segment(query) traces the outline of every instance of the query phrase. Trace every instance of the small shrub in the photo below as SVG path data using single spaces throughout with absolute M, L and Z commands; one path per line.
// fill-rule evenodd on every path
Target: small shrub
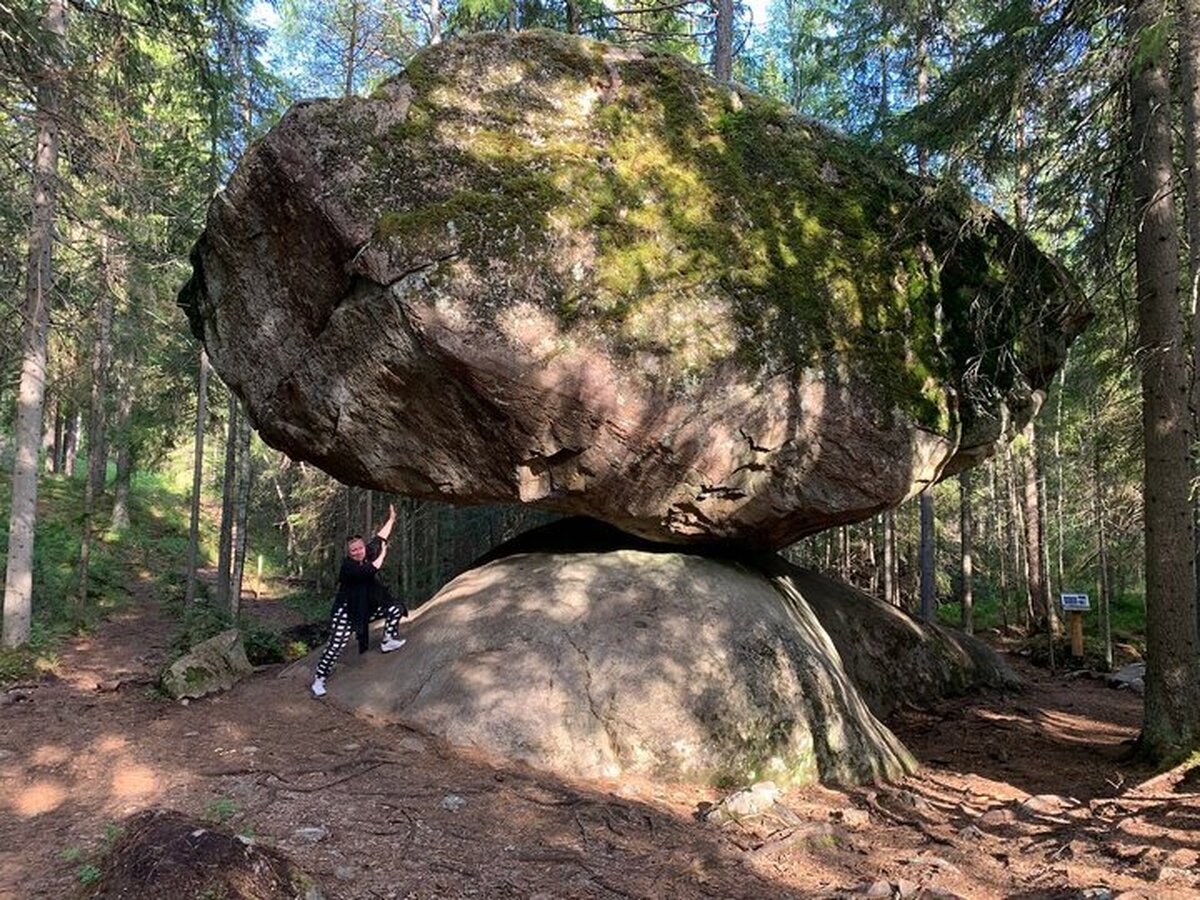
M 259 665 L 280 662 L 286 659 L 284 644 L 279 634 L 260 623 L 251 619 L 243 619 L 239 624 L 247 657 L 252 664 Z
M 102 877 L 102 870 L 97 866 L 93 864 L 83 864 L 77 871 L 77 878 L 81 885 L 92 885 L 99 881 Z
M 205 818 L 217 824 L 223 824 L 239 812 L 239 808 L 235 801 L 227 797 L 221 797 L 209 804 L 206 810 Z

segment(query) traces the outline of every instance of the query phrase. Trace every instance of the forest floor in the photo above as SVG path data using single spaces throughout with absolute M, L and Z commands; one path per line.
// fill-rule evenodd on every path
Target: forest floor
M 175 626 L 143 588 L 127 610 L 63 651 L 57 673 L 0 693 L 0 898 L 72 897 L 104 872 L 101 854 L 128 815 L 152 807 L 182 811 L 281 850 L 316 879 L 326 898 L 933 897 L 1200 897 L 1200 795 L 1183 770 L 1156 780 L 1122 760 L 1141 720 L 1140 698 L 1093 678 L 1056 676 L 1013 659 L 1027 687 L 1016 695 L 982 694 L 945 701 L 932 710 L 907 710 L 888 722 L 922 762 L 921 772 L 898 783 L 847 790 L 804 788 L 785 792 L 774 814 L 755 823 L 718 827 L 697 817 L 698 807 L 721 798 L 714 789 L 633 779 L 605 782 L 568 781 L 474 752 L 452 749 L 428 734 L 358 719 L 308 695 L 306 679 L 280 678 L 282 666 L 265 667 L 227 693 L 184 705 L 167 700 L 153 688 Z M 287 622 L 283 605 L 266 600 L 251 604 L 265 619 Z

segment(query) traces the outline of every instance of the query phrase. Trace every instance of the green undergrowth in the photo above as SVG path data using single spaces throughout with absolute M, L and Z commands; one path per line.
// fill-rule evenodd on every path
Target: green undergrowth
M 0 684 L 7 684 L 54 670 L 58 664 L 57 649 L 67 637 L 93 630 L 99 622 L 130 604 L 135 583 L 146 582 L 157 595 L 170 590 L 177 579 L 175 561 L 184 558 L 187 542 L 187 524 L 179 498 L 162 478 L 149 474 L 134 478 L 129 499 L 130 527 L 119 530 L 111 529 L 112 485 L 96 502 L 86 597 L 81 600 L 79 566 L 84 485 L 82 477 L 44 475 L 40 482 L 33 566 L 33 616 L 30 642 L 21 648 L 0 650 Z M 0 489 L 0 544 L 7 545 L 10 514 L 10 484 L 6 481 Z M 0 572 L 8 560 L 0 558 Z
M 1003 609 L 997 597 L 988 595 L 976 600 L 973 617 L 975 634 L 986 639 L 991 639 L 1023 654 L 1039 665 L 1048 665 L 1050 656 L 1046 634 L 1026 634 L 1015 600 L 1009 600 L 1007 611 Z M 1146 619 L 1143 593 L 1130 591 L 1117 596 L 1111 604 L 1111 640 L 1113 648 L 1113 666 L 1117 667 L 1143 658 L 1145 651 L 1145 635 Z M 1054 643 L 1054 656 L 1056 665 L 1074 668 L 1105 669 L 1103 620 L 1094 591 L 1089 593 L 1093 608 L 1084 614 L 1084 640 L 1085 656 L 1078 661 L 1071 658 L 1068 617 L 1059 612 L 1063 633 Z M 944 602 L 938 604 L 937 621 L 942 625 L 957 628 L 961 626 L 961 608 L 958 602 Z

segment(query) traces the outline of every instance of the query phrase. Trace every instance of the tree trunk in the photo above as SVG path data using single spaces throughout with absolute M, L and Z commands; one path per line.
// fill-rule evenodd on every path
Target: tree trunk
M 1110 671 L 1113 666 L 1111 631 L 1111 598 L 1105 526 L 1105 506 L 1103 500 L 1103 471 L 1100 442 L 1100 434 L 1097 410 L 1094 404 L 1091 409 L 1093 501 L 1093 515 L 1097 538 L 1098 592 L 1098 604 L 1104 641 L 1104 651 L 1106 667 Z
M 223 477 L 221 516 L 219 534 L 215 600 L 219 609 L 231 609 L 231 589 L 233 536 L 238 438 L 237 426 L 239 415 L 238 399 L 229 391 L 228 406 L 228 419 L 225 446 L 225 461 Z
M 358 0 L 352 0 L 351 4 L 349 30 L 343 68 L 343 97 L 348 98 L 353 96 L 353 85 L 355 72 L 358 35 L 358 23 L 359 5 Z
M 75 477 L 77 460 L 79 435 L 82 429 L 82 412 L 77 409 L 72 409 L 67 425 L 64 450 L 63 470 L 66 475 L 71 478 Z
M 1023 432 L 1028 443 L 1023 468 L 1024 532 L 1029 595 L 1032 614 L 1039 625 L 1048 624 L 1050 615 L 1048 590 L 1043 564 L 1045 556 L 1042 545 L 1042 527 L 1040 485 L 1040 461 L 1037 449 L 1037 437 L 1034 423 L 1030 421 Z
M 920 617 L 927 622 L 933 622 L 936 616 L 935 551 L 935 515 L 931 484 L 920 496 Z
M 1056 560 L 1055 575 L 1059 593 L 1065 592 L 1069 589 L 1065 584 L 1065 544 L 1064 475 L 1063 453 L 1061 448 L 1063 411 L 1067 369 L 1070 359 L 1069 351 L 1060 374 L 1053 445 L 1056 474 L 1055 515 L 1056 523 Z
M 429 0 L 428 12 L 430 33 L 429 40 L 430 45 L 436 45 L 441 43 L 441 7 L 440 0 Z
M 1024 599 L 1021 605 L 1021 625 L 1027 633 L 1031 631 L 1034 621 L 1034 613 L 1027 569 L 1020 539 L 1018 533 L 1023 534 L 1023 520 L 1017 489 L 1016 459 L 1011 449 L 1006 447 L 1005 452 L 1006 463 L 1005 477 L 1008 506 L 1006 520 L 1007 541 L 1012 565 L 1014 590 Z
M 898 574 L 897 568 L 896 549 L 895 517 L 892 510 L 887 510 L 883 516 L 883 592 L 885 601 L 894 606 L 899 606 Z
M 43 417 L 43 432 L 41 445 L 42 465 L 45 473 L 50 474 L 56 471 L 57 455 L 57 442 L 58 434 L 56 426 L 59 420 L 57 398 L 51 394 L 46 401 L 51 408 L 44 410 Z M 4 442 L 0 439 L 0 449 Z
M 136 389 L 137 359 L 135 354 L 119 367 L 117 376 L 118 390 L 116 417 L 112 431 L 117 442 L 116 468 L 111 528 L 115 531 L 122 531 L 129 527 L 129 499 L 133 465 L 132 436 L 130 430 L 130 424 Z
M 962 586 L 961 591 L 961 618 L 963 630 L 968 634 L 973 634 L 974 625 L 973 616 L 973 578 L 972 515 L 971 498 L 972 480 L 971 471 L 968 469 L 959 474 L 960 493 L 961 567 Z
M 238 462 L 237 493 L 235 517 L 236 535 L 229 597 L 231 614 L 236 618 L 240 611 L 240 601 L 248 539 L 247 526 L 252 473 L 250 452 L 251 430 L 247 416 L 243 413 L 239 419 L 237 456 Z
M 296 574 L 295 564 L 296 546 L 295 528 L 291 516 L 287 495 L 284 491 L 278 475 L 274 475 L 273 481 L 277 497 L 279 501 L 283 515 L 282 524 L 285 530 L 285 550 L 286 570 L 290 576 Z
M 197 398 L 197 409 L 194 433 L 194 456 L 191 498 L 191 511 L 185 597 L 185 603 L 190 604 L 196 600 L 196 586 L 199 555 L 199 521 L 202 487 L 205 425 L 207 418 L 207 389 L 209 366 L 205 349 L 201 348 L 199 359 L 199 368 Z
M 734 0 L 716 0 L 715 5 L 716 18 L 713 57 L 714 72 L 716 80 L 723 84 L 728 84 L 731 78 L 732 69 Z
M 579 23 L 578 0 L 566 0 L 566 30 L 568 34 L 579 34 Z
M 58 104 L 61 78 L 60 56 L 66 32 L 66 8 L 63 0 L 48 0 L 42 24 L 49 38 L 46 59 L 37 79 L 35 115 L 36 141 L 32 165 L 32 211 L 28 236 L 21 377 L 19 382 L 14 436 L 15 444 L 5 583 L 2 636 L 4 647 L 26 645 L 31 635 L 34 542 L 38 485 L 37 457 L 41 435 L 52 290 L 52 258 L 57 198 L 57 164 L 59 140 Z
M 1164 59 L 1167 43 L 1156 36 L 1166 14 L 1162 0 L 1136 0 L 1129 9 L 1130 42 L 1133 47 L 1130 82 L 1132 186 L 1137 216 L 1136 253 L 1145 458 L 1144 481 L 1144 517 L 1147 621 L 1146 686 L 1141 749 L 1155 759 L 1194 747 L 1200 726 L 1200 663 L 1198 659 L 1191 509 L 1189 499 L 1191 424 L 1187 362 L 1184 356 L 1179 287 L 1179 245 L 1174 205 L 1170 92 Z
M 64 401 L 60 395 L 55 402 L 54 421 L 55 436 L 54 441 L 54 455 L 52 463 L 52 472 L 59 475 L 63 472 L 65 464 L 65 445 L 66 425 L 63 411 Z
M 86 608 L 93 524 L 96 499 L 103 491 L 107 467 L 107 415 L 108 385 L 112 340 L 112 325 L 116 296 L 116 286 L 124 275 L 123 255 L 120 244 L 106 234 L 101 234 L 100 242 L 101 295 L 96 309 L 92 351 L 88 427 L 88 463 L 84 490 L 80 553 L 77 574 L 79 581 L 75 610 L 80 613 Z
M 1200 358 L 1200 0 L 1178 0 L 1180 89 L 1182 113 L 1181 123 L 1183 136 L 1183 177 L 1185 181 L 1185 215 L 1188 238 L 1188 267 L 1187 274 L 1192 325 L 1192 386 L 1191 405 L 1194 416 L 1200 417 Z M 1200 560 L 1200 493 L 1194 499 L 1193 523 L 1195 544 L 1193 550 L 1194 560 Z M 1197 622 L 1200 629 L 1200 583 L 1197 585 Z M 1198 421 L 1193 419 L 1193 436 L 1197 433 Z
M 997 456 L 993 458 L 989 466 L 989 504 L 991 519 L 991 536 L 996 555 L 1000 613 L 1002 630 L 1007 631 L 1009 623 L 1009 569 L 1007 533 L 1005 527 L 1006 518 L 1000 500 L 997 470 L 1000 464 L 1001 457 Z

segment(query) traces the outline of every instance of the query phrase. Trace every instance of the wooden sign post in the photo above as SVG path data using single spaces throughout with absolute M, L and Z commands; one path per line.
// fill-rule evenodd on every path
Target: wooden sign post
M 1072 594 L 1062 593 L 1059 598 L 1064 613 L 1069 613 L 1069 621 L 1071 644 L 1071 653 L 1073 658 L 1082 658 L 1084 654 L 1083 619 L 1083 613 L 1091 609 L 1088 594 Z

